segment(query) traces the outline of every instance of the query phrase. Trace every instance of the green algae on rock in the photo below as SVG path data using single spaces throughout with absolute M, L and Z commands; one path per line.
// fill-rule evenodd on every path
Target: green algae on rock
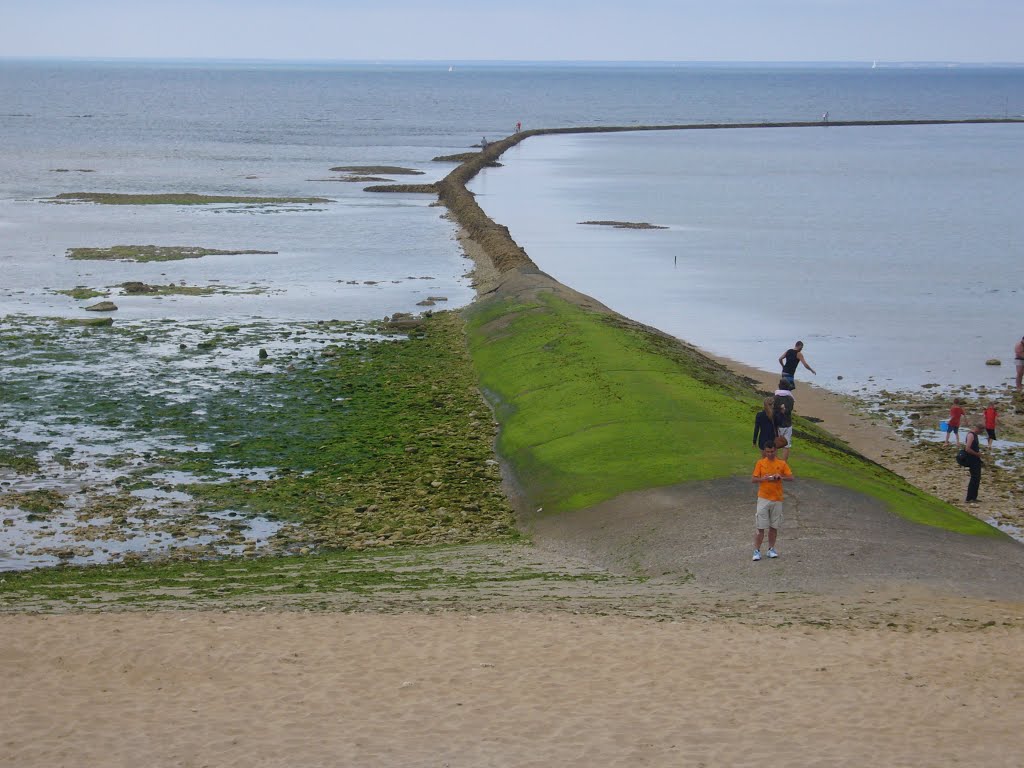
M 107 247 L 90 248 L 86 247 L 70 248 L 66 251 L 67 258 L 75 260 L 118 260 L 134 262 L 158 262 L 199 258 L 211 255 L 272 255 L 279 252 L 266 250 L 217 249 L 194 246 L 121 245 Z
M 390 185 L 379 185 L 363 188 L 366 192 L 389 193 L 398 193 L 437 194 L 438 190 L 436 184 L 392 184 Z
M 501 476 L 491 448 L 497 430 L 476 386 L 475 375 L 465 346 L 461 316 L 445 312 L 426 317 L 420 329 L 401 340 L 335 344 L 330 355 L 293 362 L 289 375 L 258 379 L 268 403 L 280 404 L 275 408 L 254 408 L 252 389 L 241 400 L 218 403 L 216 433 L 224 436 L 211 454 L 182 453 L 177 460 L 193 471 L 213 470 L 219 465 L 276 466 L 275 476 L 262 482 L 243 479 L 182 487 L 212 509 L 233 509 L 300 522 L 302 530 L 293 537 L 307 544 L 347 549 L 359 549 L 406 544 L 464 543 L 516 536 L 512 510 L 501 488 Z M 187 436 L 197 428 L 187 421 L 174 425 Z
M 103 317 L 101 318 L 68 318 L 60 319 L 59 322 L 64 325 L 73 325 L 91 327 L 97 327 L 112 326 L 114 322 L 112 317 Z
M 582 225 L 589 225 L 606 226 L 621 229 L 668 229 L 668 227 L 659 225 L 655 225 L 645 222 L 632 222 L 608 220 L 593 220 L 578 222 Z
M 77 300 L 85 300 L 100 297 L 105 297 L 109 295 L 109 291 L 101 291 L 83 286 L 77 286 L 72 289 L 56 290 L 55 293 L 65 295 Z
M 266 293 L 269 289 L 264 287 L 238 288 L 233 288 L 221 285 L 193 286 L 180 284 L 152 285 L 135 281 L 119 284 L 125 295 L 140 296 L 151 296 L 155 297 L 180 295 L 185 296 L 208 296 L 216 294 L 247 294 L 252 295 Z
M 344 172 L 356 174 L 377 175 L 383 174 L 392 175 L 424 175 L 423 171 L 403 167 L 382 165 L 378 166 L 371 165 L 367 166 L 341 166 L 329 168 L 333 172 Z
M 7 390 L 12 420 L 32 423 L 39 413 L 60 410 L 58 421 L 43 430 L 40 445 L 16 440 L 0 442 L 11 454 L 0 462 L 33 471 L 22 485 L 43 484 L 68 426 L 85 432 L 98 427 L 110 445 L 99 451 L 77 445 L 65 457 L 90 478 L 61 514 L 78 516 L 60 531 L 73 549 L 47 550 L 48 542 L 33 535 L 31 553 L 60 558 L 64 565 L 85 565 L 76 543 L 137 537 L 143 531 L 173 538 L 169 551 L 118 551 L 115 557 L 127 562 L 304 554 L 329 548 L 356 550 L 518 539 L 514 519 L 492 448 L 497 428 L 476 386 L 460 314 L 439 313 L 423 318 L 414 330 L 390 329 L 381 323 L 352 322 L 209 324 L 128 321 L 102 333 L 67 328 L 57 319 L 15 319 L 0 337 L 6 351 L 14 352 Z M 69 379 L 40 381 L 39 373 L 56 361 L 76 372 Z M 254 519 L 267 531 L 256 546 L 239 532 Z M 38 506 L 45 499 L 30 495 L 24 502 Z

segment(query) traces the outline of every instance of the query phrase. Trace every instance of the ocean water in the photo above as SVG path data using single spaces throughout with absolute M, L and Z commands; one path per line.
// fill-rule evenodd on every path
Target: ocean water
M 328 171 L 338 165 L 398 164 L 424 173 L 396 180 L 431 181 L 452 169 L 431 159 L 507 133 L 518 120 L 528 127 L 817 119 L 826 109 L 834 119 L 999 117 L 1024 113 L 1024 67 L 841 65 L 344 64 L 340 63 L 27 61 L 1 60 L 0 70 L 0 314 L 80 316 L 85 304 L 54 292 L 78 286 L 104 288 L 128 281 L 217 285 L 235 293 L 159 299 L 117 296 L 119 319 L 362 319 L 415 309 L 426 295 L 444 295 L 454 307 L 472 299 L 452 225 L 426 195 L 374 195 Z M 1014 257 L 1019 238 L 1020 168 L 1020 127 L 968 127 L 808 131 L 744 131 L 537 138 L 524 143 L 474 185 L 487 207 L 547 270 L 625 311 L 723 354 L 764 366 L 797 336 L 808 337 L 808 359 L 821 361 L 822 381 L 833 386 L 906 370 L 905 384 L 947 373 L 978 375 L 973 356 L 1001 356 L 1018 331 L 1008 299 L 1020 285 Z M 68 191 L 153 192 L 327 197 L 331 203 L 273 208 L 55 205 L 43 198 Z M 223 256 L 155 264 L 75 262 L 64 257 L 67 248 L 149 243 L 277 251 L 271 256 Z M 647 218 L 672 226 L 668 232 L 589 232 L 574 223 L 585 218 Z M 914 275 L 913 290 L 891 291 L 902 275 Z M 608 282 L 637 298 L 604 293 Z M 609 259 L 587 261 L 604 249 Z

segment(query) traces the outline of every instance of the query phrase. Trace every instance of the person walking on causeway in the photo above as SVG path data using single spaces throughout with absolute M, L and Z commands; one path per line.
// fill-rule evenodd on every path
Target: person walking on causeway
M 766 445 L 770 445 L 774 448 L 777 433 L 774 418 L 774 397 L 768 397 L 763 400 L 763 409 L 757 413 L 754 424 L 753 445 L 760 450 L 764 449 Z
M 783 489 L 782 482 L 792 480 L 793 474 L 787 463 L 776 457 L 776 448 L 772 445 L 766 445 L 763 451 L 763 458 L 756 463 L 752 477 L 752 482 L 758 485 L 758 494 L 755 518 L 755 526 L 754 549 L 752 559 L 755 563 L 761 560 L 761 545 L 767 528 L 769 549 L 767 555 L 770 560 L 779 557 L 776 548 L 777 534 L 781 527 L 783 518 Z

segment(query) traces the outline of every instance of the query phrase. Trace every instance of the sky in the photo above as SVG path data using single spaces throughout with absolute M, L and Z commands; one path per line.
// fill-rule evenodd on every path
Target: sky
M 484 0 L 151 0 L 0 0 L 0 57 L 200 58 L 205 59 L 354 60 L 714 61 L 872 61 L 1024 62 L 1024 0 L 619 0 L 507 0 L 500 3 Z

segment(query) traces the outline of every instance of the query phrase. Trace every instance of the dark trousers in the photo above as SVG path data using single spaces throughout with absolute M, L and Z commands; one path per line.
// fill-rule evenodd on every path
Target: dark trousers
M 974 460 L 969 464 L 970 480 L 967 490 L 966 501 L 976 500 L 978 496 L 978 492 L 981 480 L 982 469 L 981 462 L 976 457 L 972 457 Z

